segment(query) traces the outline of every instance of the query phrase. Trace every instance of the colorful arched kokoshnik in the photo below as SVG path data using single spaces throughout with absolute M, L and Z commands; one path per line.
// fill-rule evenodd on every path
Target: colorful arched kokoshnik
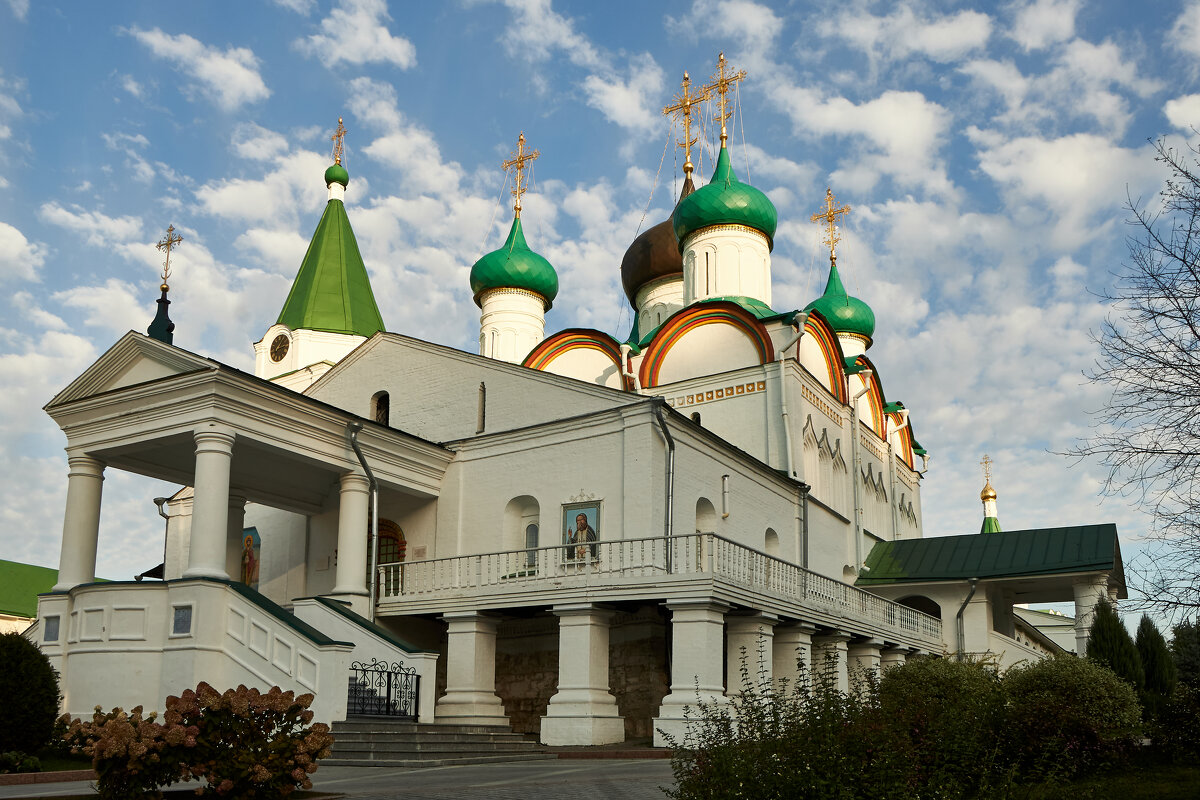
M 899 445 L 899 453 L 910 469 L 914 467 L 912 447 L 913 447 L 913 437 L 911 431 L 911 420 L 909 424 L 899 431 L 900 444 Z M 892 424 L 891 429 L 894 430 L 903 422 L 899 413 L 889 414 Z
M 580 349 L 590 349 L 599 351 L 609 357 L 616 366 L 620 367 L 622 358 L 619 343 L 606 333 L 592 329 L 576 329 L 563 330 L 547 338 L 537 345 L 523 360 L 522 365 L 531 368 L 545 371 L 552 362 L 569 351 Z
M 647 347 L 640 368 L 639 379 L 643 387 L 650 388 L 658 386 L 658 376 L 667 355 L 686 333 L 696 328 L 711 324 L 729 325 L 741 331 L 756 347 L 760 365 L 774 359 L 774 348 L 769 336 L 763 327 L 752 314 L 733 303 L 725 302 L 716 302 L 693 305 L 680 310 L 663 324 Z
M 846 378 L 843 353 L 839 342 L 832 328 L 819 312 L 810 312 L 805 323 L 805 336 L 810 337 L 817 342 L 826 367 L 829 387 L 832 394 L 842 404 L 848 403 Z
M 855 363 L 870 369 L 872 373 L 866 378 L 868 390 L 866 395 L 871 412 L 871 428 L 880 438 L 886 440 L 884 405 L 884 395 L 882 385 L 875 365 L 865 355 L 861 355 L 856 358 Z

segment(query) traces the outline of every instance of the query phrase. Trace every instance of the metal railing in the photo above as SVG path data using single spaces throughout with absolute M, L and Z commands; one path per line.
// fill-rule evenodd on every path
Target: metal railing
M 940 619 L 711 533 L 699 533 L 678 536 L 596 541 L 583 546 L 559 545 L 380 565 L 378 578 L 381 599 L 417 597 L 424 595 L 490 587 L 519 586 L 527 590 L 585 585 L 611 585 L 623 578 L 650 578 L 668 575 L 708 575 L 823 609 L 835 615 L 869 620 L 884 628 L 907 631 L 941 639 Z
M 420 678 L 415 667 L 406 667 L 401 663 L 382 662 L 374 659 L 369 663 L 351 662 L 347 701 L 347 715 L 388 716 L 416 720 L 419 712 L 419 694 Z

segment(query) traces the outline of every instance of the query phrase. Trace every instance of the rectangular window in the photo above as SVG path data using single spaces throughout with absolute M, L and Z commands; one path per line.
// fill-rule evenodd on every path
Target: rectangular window
M 178 606 L 173 606 L 172 636 L 183 636 L 190 635 L 192 631 L 192 617 L 193 607 L 190 605 L 180 605 Z
M 44 634 L 43 641 L 48 642 L 58 642 L 60 633 L 60 618 L 57 614 L 53 616 L 48 616 L 44 618 Z

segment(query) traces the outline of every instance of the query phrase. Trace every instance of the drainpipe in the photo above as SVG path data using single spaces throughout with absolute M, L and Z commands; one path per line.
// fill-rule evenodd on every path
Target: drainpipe
M 162 497 L 157 497 L 152 499 L 157 508 L 157 512 L 160 517 L 164 519 L 164 546 L 163 569 L 163 580 L 165 580 L 165 572 L 168 542 L 170 516 L 164 511 L 164 507 L 170 498 Z M 134 579 L 140 581 L 141 577 L 139 576 Z
M 857 575 L 862 563 L 862 531 L 861 470 L 860 439 L 859 422 L 857 403 L 862 396 L 869 391 L 870 386 L 869 381 L 864 381 L 864 387 L 851 398 L 850 404 L 851 414 L 851 439 L 853 470 L 852 479 L 854 507 L 855 562 L 854 571 Z M 872 373 L 871 369 L 867 368 L 858 373 L 868 379 Z
M 797 515 L 796 524 L 797 534 L 802 536 L 801 566 L 807 570 L 809 563 L 809 526 L 808 522 L 809 496 L 810 487 L 806 484 L 801 484 L 798 490 L 800 496 L 797 505 Z
M 632 392 L 640 394 L 641 390 L 638 381 L 637 372 L 631 368 L 631 356 L 632 348 L 627 342 L 620 345 L 621 360 L 620 371 L 622 378 L 623 388 L 628 385 Z
M 378 483 L 361 450 L 357 437 L 363 427 L 362 423 L 355 421 L 348 424 L 349 440 L 361 466 L 368 479 L 372 510 L 372 519 L 369 544 L 370 552 L 369 615 L 370 621 L 374 622 L 376 613 L 377 590 L 378 544 L 378 526 L 379 522 L 378 503 Z
M 973 597 L 975 593 L 978 580 L 977 578 L 970 578 L 968 581 L 970 589 L 965 599 L 959 609 L 956 616 L 957 633 L 958 645 L 957 660 L 962 661 L 965 657 L 965 643 L 964 612 Z
M 784 362 L 788 352 L 799 340 L 803 336 L 808 313 L 798 312 L 793 324 L 798 325 L 798 329 L 789 337 L 779 349 L 777 358 L 780 401 L 780 411 L 784 428 L 785 466 L 787 475 L 794 478 L 792 443 L 786 397 L 787 393 L 784 383 Z
M 666 568 L 668 575 L 672 570 L 672 543 L 671 538 L 673 534 L 673 498 L 675 467 L 675 443 L 662 415 L 663 398 L 657 397 L 653 402 L 653 412 L 667 444 L 666 489 L 666 504 L 664 537 Z
M 729 490 L 730 476 L 726 474 L 722 476 L 722 519 L 727 519 L 729 516 Z
M 890 475 L 890 483 L 893 530 L 893 540 L 899 539 L 899 519 L 898 500 L 896 496 L 896 477 L 895 454 L 890 434 L 887 441 L 888 446 Z M 902 420 L 892 433 L 897 434 L 909 424 L 909 409 L 900 409 Z

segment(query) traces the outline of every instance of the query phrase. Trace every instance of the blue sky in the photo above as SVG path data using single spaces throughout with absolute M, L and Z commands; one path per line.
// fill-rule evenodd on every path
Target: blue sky
M 683 175 L 661 108 L 670 102 L 685 69 L 698 81 L 712 75 L 718 50 L 747 72 L 731 139 L 735 169 L 774 199 L 781 220 L 772 262 L 778 310 L 802 307 L 823 289 L 827 261 L 810 218 L 828 186 L 851 207 L 838 259 L 849 291 L 871 303 L 878 320 L 873 350 L 888 397 L 912 408 L 913 430 L 934 457 L 923 490 L 926 535 L 974 532 L 980 523 L 981 456 L 992 455 L 1001 521 L 1007 529 L 1114 520 L 1132 552 L 1149 523 L 1120 500 L 1098 501 L 1102 469 L 1052 455 L 1086 432 L 1105 395 L 1080 377 L 1096 355 L 1089 336 L 1107 312 L 1095 297 L 1125 258 L 1126 193 L 1152 201 L 1164 177 L 1152 161 L 1148 140 L 1164 135 L 1183 145 L 1200 119 L 1200 2 L 1104 3 L 1058 0 L 999 4 L 818 2 L 569 3 L 546 0 L 385 4 L 382 0 L 290 0 L 169 4 L 0 0 L 0 370 L 0 556 L 56 567 L 66 484 L 65 438 L 40 408 L 128 329 L 144 330 L 153 314 L 160 258 L 153 246 L 169 223 L 184 235 L 171 282 L 177 345 L 250 369 L 253 343 L 275 319 L 324 204 L 330 133 L 342 115 L 347 128 L 348 208 L 388 329 L 471 350 L 479 327 L 466 276 L 475 258 L 500 243 L 511 213 L 499 166 L 522 130 L 540 152 L 523 215 L 530 244 L 556 265 L 562 286 L 546 329 L 582 325 L 624 335 L 632 320 L 618 280 L 621 256 L 638 231 L 666 218 Z M 158 563 L 162 529 L 150 499 L 173 487 L 110 471 L 105 486 L 100 575 L 123 578 Z

